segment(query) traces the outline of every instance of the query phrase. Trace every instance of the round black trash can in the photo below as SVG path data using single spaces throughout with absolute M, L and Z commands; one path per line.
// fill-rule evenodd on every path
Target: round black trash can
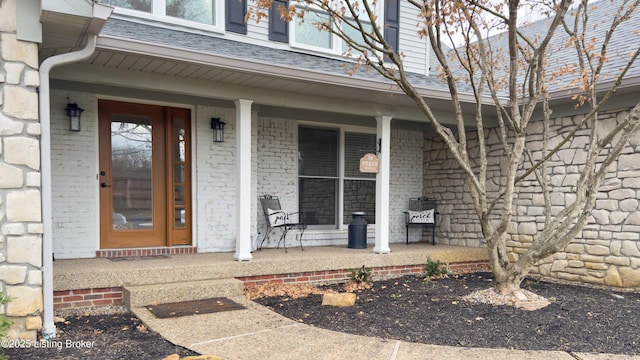
M 348 228 L 348 248 L 359 249 L 367 249 L 367 223 L 364 217 L 367 214 L 364 212 L 353 212 L 352 215 L 352 221 Z

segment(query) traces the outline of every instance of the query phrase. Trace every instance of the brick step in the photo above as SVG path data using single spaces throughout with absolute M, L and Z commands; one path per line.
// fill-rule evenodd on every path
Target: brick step
M 219 297 L 242 296 L 244 288 L 242 281 L 235 279 L 216 279 L 214 280 L 205 280 L 174 283 L 155 284 L 149 285 L 125 286 L 123 290 L 123 304 L 129 308 L 158 304 L 178 302 L 183 301 L 198 300 L 215 297 Z

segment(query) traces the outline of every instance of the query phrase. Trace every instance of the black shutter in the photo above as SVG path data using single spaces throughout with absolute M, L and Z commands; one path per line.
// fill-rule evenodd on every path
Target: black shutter
M 269 16 L 269 40 L 281 42 L 288 43 L 288 22 L 282 19 L 278 10 L 280 6 L 287 8 L 288 4 L 287 0 L 274 0 L 271 6 Z
M 399 36 L 399 0 L 385 0 L 385 12 L 384 17 L 385 21 L 384 34 L 385 39 L 391 46 L 396 53 L 398 52 Z
M 226 30 L 232 32 L 243 34 L 247 35 L 247 26 L 245 21 L 245 17 L 247 12 L 247 0 L 226 0 Z

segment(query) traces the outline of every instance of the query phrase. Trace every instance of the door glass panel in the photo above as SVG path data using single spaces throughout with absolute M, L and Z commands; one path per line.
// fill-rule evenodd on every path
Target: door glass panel
M 173 202 L 174 206 L 174 224 L 175 228 L 182 228 L 186 227 L 186 195 L 185 191 L 187 183 L 185 183 L 186 175 L 186 154 L 187 148 L 185 134 L 185 119 L 175 118 L 173 120 L 172 138 L 173 144 L 173 166 L 174 172 L 173 176 L 174 196 Z
M 113 229 L 121 230 L 142 229 L 148 229 L 153 228 L 153 197 L 152 168 L 152 134 L 151 119 L 143 116 L 113 115 L 111 125 L 112 170 L 112 179 Z

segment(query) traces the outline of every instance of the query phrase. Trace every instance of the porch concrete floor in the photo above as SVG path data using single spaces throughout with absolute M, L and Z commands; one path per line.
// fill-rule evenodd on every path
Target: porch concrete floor
M 377 267 L 422 264 L 426 263 L 428 258 L 446 263 L 481 261 L 487 260 L 486 249 L 444 245 L 432 245 L 424 243 L 412 243 L 408 244 L 390 244 L 391 254 L 374 254 L 371 245 L 366 249 L 350 249 L 346 247 L 305 247 L 304 252 L 298 247 L 291 247 L 286 254 L 283 249 L 265 249 L 253 252 L 251 261 L 236 261 L 233 257 L 234 253 L 215 253 L 180 255 L 172 255 L 168 258 L 121 261 L 113 261 L 103 258 L 56 260 L 53 267 L 54 291 L 66 290 L 155 284 L 229 278 L 249 276 L 360 268 L 363 264 L 367 267 Z

